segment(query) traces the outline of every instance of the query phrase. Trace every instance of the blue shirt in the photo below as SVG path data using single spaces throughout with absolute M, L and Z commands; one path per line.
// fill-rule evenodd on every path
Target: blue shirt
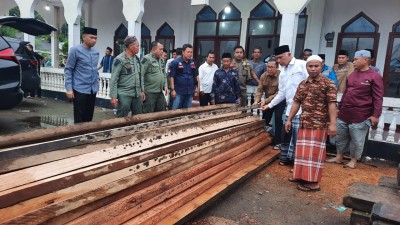
M 104 56 L 102 59 L 100 64 L 103 68 L 103 72 L 106 73 L 111 73 L 112 70 L 113 56 L 109 55 L 110 56 Z
M 333 69 L 325 64 L 321 71 L 324 76 L 330 79 L 335 82 L 336 86 L 338 86 L 338 83 L 336 75 Z
M 99 83 L 98 79 L 99 75 L 97 68 L 97 64 L 99 60 L 99 51 L 94 48 L 86 49 L 83 45 L 79 45 L 71 48 L 69 53 L 66 66 L 64 70 L 65 78 L 65 87 L 67 91 L 75 90 L 81 93 L 88 94 L 93 94 L 98 92 L 99 88 Z
M 198 74 L 195 63 L 193 59 L 191 59 L 187 62 L 184 61 L 183 57 L 178 57 L 178 58 L 171 62 L 169 68 L 170 66 L 170 72 L 169 77 L 173 77 L 174 79 L 174 88 L 177 94 L 193 94 L 195 89 L 195 85 L 194 84 L 196 77 Z
M 255 64 L 253 60 L 250 60 L 249 63 L 251 67 L 255 73 L 258 78 L 259 80 L 264 72 L 266 72 L 266 67 L 265 63 L 261 60 L 257 61 L 259 62 Z M 251 82 L 248 84 L 254 86 L 258 86 L 258 82 L 252 79 L 251 78 Z
M 211 100 L 214 101 L 218 104 L 225 103 L 235 103 L 237 99 L 241 97 L 241 92 L 239 83 L 238 78 L 238 71 L 235 69 L 230 68 L 227 73 L 224 69 L 219 69 L 215 72 L 214 77 L 212 88 L 212 90 L 210 94 Z

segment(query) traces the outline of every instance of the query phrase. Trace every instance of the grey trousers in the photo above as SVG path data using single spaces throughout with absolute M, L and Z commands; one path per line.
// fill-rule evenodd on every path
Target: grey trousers
M 157 93 L 147 93 L 146 91 L 146 99 L 143 104 L 143 113 L 147 113 L 164 111 L 166 110 L 167 104 L 163 92 Z
M 338 118 L 336 123 L 337 127 L 336 144 L 337 153 L 342 154 L 346 152 L 350 152 L 350 156 L 357 159 L 357 160 L 361 159 L 367 134 L 371 125 L 370 120 L 366 120 L 362 122 L 358 123 L 347 123 L 339 119 Z

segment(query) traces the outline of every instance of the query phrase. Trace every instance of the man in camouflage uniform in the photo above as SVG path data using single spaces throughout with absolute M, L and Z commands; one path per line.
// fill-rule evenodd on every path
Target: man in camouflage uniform
M 112 69 L 110 87 L 111 104 L 117 108 L 117 117 L 126 117 L 131 110 L 132 115 L 142 114 L 143 102 L 145 99 L 143 79 L 140 72 L 141 69 L 140 60 L 136 54 L 139 52 L 139 43 L 135 36 L 127 36 L 124 41 L 126 48 L 125 52 L 121 53 L 114 59 L 114 63 Z
M 166 110 L 167 104 L 164 96 L 163 89 L 167 96 L 168 92 L 168 89 L 166 76 L 164 72 L 164 60 L 162 59 L 163 51 L 163 45 L 157 41 L 153 41 L 151 44 L 151 52 L 143 57 L 142 62 L 142 67 L 141 71 L 144 79 L 144 87 L 146 98 L 144 102 L 143 109 L 143 113 L 157 112 Z
M 249 62 L 247 59 L 243 58 L 244 54 L 244 48 L 241 46 L 236 46 L 234 49 L 234 59 L 232 62 L 231 67 L 238 70 L 238 78 L 240 86 L 241 92 L 241 96 L 240 105 L 243 106 L 247 106 L 247 84 L 246 86 L 247 80 L 251 80 L 251 76 L 259 85 L 260 82 L 258 78 L 251 67 Z

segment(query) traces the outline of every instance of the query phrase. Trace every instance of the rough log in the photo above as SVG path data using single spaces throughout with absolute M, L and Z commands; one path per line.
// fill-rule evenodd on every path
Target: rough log
M 174 117 L 188 115 L 201 112 L 204 112 L 233 107 L 233 104 L 225 104 L 223 105 L 218 105 L 203 107 L 199 107 L 167 111 L 154 113 L 142 114 L 134 116 L 122 118 L 118 118 L 106 120 L 90 122 L 80 124 L 72 125 L 40 130 L 33 132 L 28 132 L 11 135 L 3 136 L 0 137 L 0 148 L 6 148 L 21 145 L 33 144 L 36 143 L 50 140 L 88 133 L 120 127 L 146 122 Z

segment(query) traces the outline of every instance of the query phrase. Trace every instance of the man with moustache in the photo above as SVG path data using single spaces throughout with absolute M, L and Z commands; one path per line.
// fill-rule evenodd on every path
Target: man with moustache
M 238 78 L 241 90 L 241 98 L 240 105 L 243 106 L 247 106 L 247 81 L 250 80 L 250 76 L 252 78 L 259 84 L 260 81 L 251 67 L 249 62 L 248 60 L 244 58 L 244 48 L 241 46 L 236 46 L 234 49 L 234 59 L 232 63 L 231 67 L 238 70 Z
M 198 72 L 199 70 L 200 91 L 200 106 L 207 106 L 210 102 L 211 104 L 211 99 L 210 95 L 213 83 L 214 74 L 218 69 L 218 65 L 214 64 L 215 56 L 214 52 L 211 51 L 207 53 L 206 62 L 205 62 L 199 67 Z
M 141 72 L 140 60 L 136 54 L 139 52 L 139 42 L 135 36 L 127 36 L 124 41 L 126 48 L 126 50 L 117 56 L 114 61 L 111 75 L 110 90 L 111 104 L 117 108 L 117 117 L 126 117 L 130 111 L 133 115 L 142 114 L 143 102 L 145 99 L 143 79 Z
M 142 64 L 141 70 L 142 76 L 144 80 L 144 88 L 146 97 L 144 102 L 143 109 L 143 113 L 166 111 L 167 103 L 164 96 L 167 95 L 168 91 L 167 79 L 164 71 L 163 49 L 163 45 L 157 41 L 153 41 L 151 44 L 151 52 L 143 57 L 141 64 Z M 165 95 L 164 95 L 163 91 L 165 91 Z
M 383 80 L 381 76 L 374 70 L 369 67 L 371 58 L 371 53 L 366 50 L 356 51 L 353 63 L 355 70 L 347 77 L 347 87 L 344 92 L 338 107 L 339 111 L 338 115 L 337 124 L 338 133 L 336 139 L 336 145 L 337 153 L 336 157 L 327 160 L 327 162 L 342 164 L 344 152 L 350 151 L 351 160 L 343 167 L 354 169 L 357 163 L 361 158 L 363 151 L 366 137 L 370 127 L 378 124 L 382 109 L 384 91 Z
M 69 53 L 66 66 L 64 70 L 65 78 L 65 85 L 67 98 L 73 101 L 74 111 L 74 123 L 88 122 L 92 121 L 94 110 L 96 95 L 99 89 L 99 80 L 98 82 L 99 74 L 97 68 L 97 64 L 99 60 L 99 51 L 94 48 L 97 41 L 97 29 L 88 27 L 84 27 L 82 36 L 83 42 L 82 44 L 72 47 L 69 51 Z
M 346 87 L 347 77 L 354 71 L 354 67 L 353 63 L 349 62 L 348 63 L 349 57 L 348 58 L 349 53 L 345 50 L 340 50 L 337 57 L 337 62 L 339 62 L 332 67 L 336 75 L 338 83 L 338 92 L 342 93 L 345 91 Z

